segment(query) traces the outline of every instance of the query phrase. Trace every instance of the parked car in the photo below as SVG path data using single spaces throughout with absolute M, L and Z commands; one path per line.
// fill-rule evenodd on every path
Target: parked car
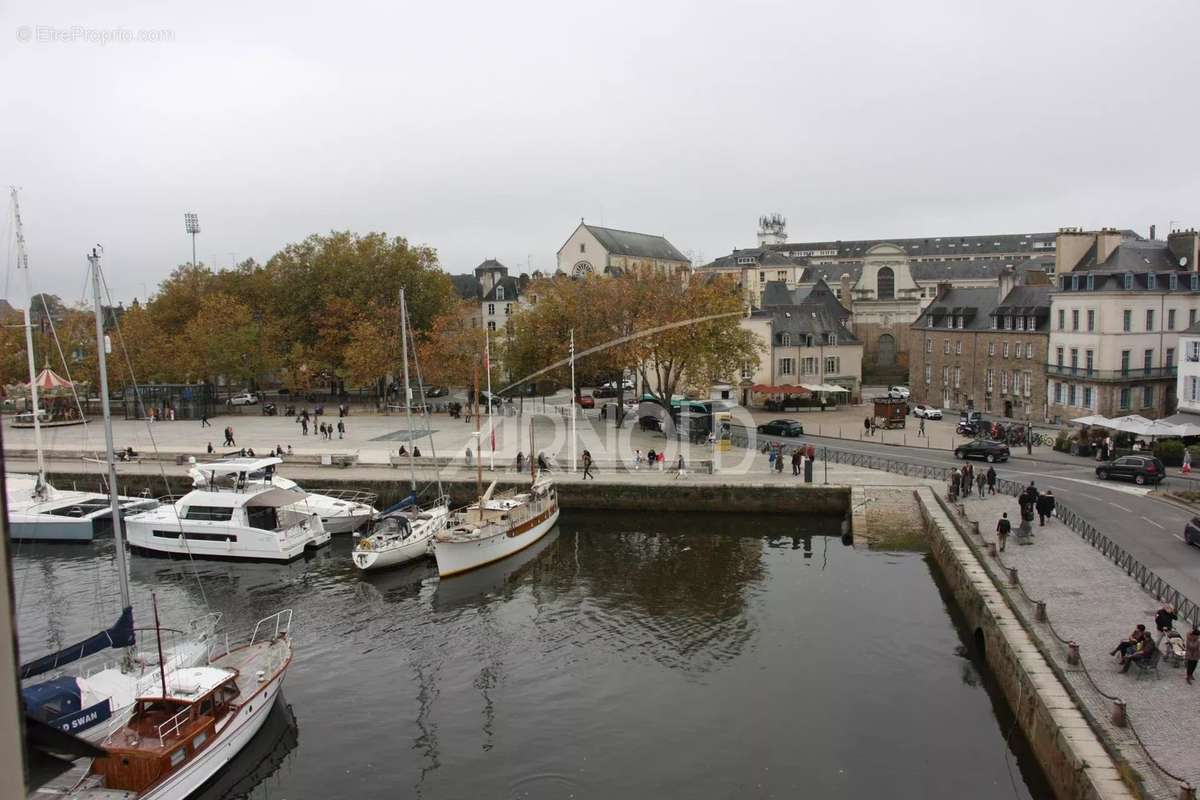
M 255 405 L 260 401 L 255 393 L 246 391 L 232 396 L 227 401 L 227 405 L 232 406 L 240 406 Z
M 798 437 L 804 434 L 803 428 L 801 423 L 795 420 L 785 419 L 777 419 L 761 425 L 757 426 L 757 432 L 761 434 L 791 437 Z
M 1114 478 L 1132 479 L 1136 484 L 1143 485 L 1149 483 L 1154 484 L 1160 482 L 1166 477 L 1165 466 L 1159 458 L 1151 455 L 1129 455 L 1099 464 L 1096 468 L 1096 476 L 1102 480 Z
M 982 412 L 974 410 L 962 410 L 960 413 L 960 422 L 966 422 L 969 424 L 981 426 L 983 422 L 983 417 Z
M 890 397 L 904 400 L 908 400 L 910 396 L 910 391 L 908 387 L 902 386 L 889 386 L 887 394 Z
M 919 404 L 914 407 L 913 416 L 920 417 L 927 419 L 934 419 L 939 420 L 943 418 L 943 413 L 941 409 Z
M 1186 544 L 1200 546 L 1200 517 L 1194 517 L 1185 525 L 1184 538 Z
M 432 386 L 426 387 L 425 396 L 428 397 L 443 397 L 448 395 L 449 391 L 447 387 L 441 386 Z
M 613 398 L 617 397 L 619 393 L 617 389 L 609 384 L 605 384 L 594 388 L 592 392 L 592 397 L 601 399 L 608 398 Z
M 615 381 L 610 381 L 602 384 L 602 388 L 607 388 L 616 391 L 621 383 L 623 387 L 626 392 L 634 391 L 634 382 L 628 379 L 623 379 L 619 384 Z
M 576 398 L 578 404 L 581 409 L 591 409 L 595 408 L 595 403 L 592 395 L 581 395 Z
M 1006 443 L 984 439 L 980 439 L 956 447 L 954 453 L 956 458 L 964 460 L 970 458 L 982 459 L 990 463 L 1008 460 L 1011 454 Z

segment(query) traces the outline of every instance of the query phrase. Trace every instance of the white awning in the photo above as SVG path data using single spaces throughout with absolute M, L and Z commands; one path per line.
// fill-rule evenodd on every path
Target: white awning
M 255 506 L 279 507 L 303 502 L 308 494 L 298 490 L 277 488 L 271 488 L 255 494 L 247 500 L 246 506 Z
M 1107 427 L 1111 421 L 1107 418 L 1101 415 L 1091 415 L 1069 420 L 1073 423 L 1088 426 L 1094 426 Z
M 821 384 L 816 387 L 816 390 L 834 393 L 849 393 L 850 390 L 842 386 L 830 384 Z
M 222 475 L 257 472 L 264 470 L 269 466 L 277 465 L 282 463 L 282 459 L 275 457 L 235 457 L 213 462 L 198 464 L 196 468 L 208 474 Z

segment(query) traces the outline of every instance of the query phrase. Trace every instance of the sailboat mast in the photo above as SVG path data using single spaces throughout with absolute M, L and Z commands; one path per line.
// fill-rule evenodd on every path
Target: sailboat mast
M 487 389 L 489 395 L 487 404 L 488 406 L 488 413 L 490 448 L 490 463 L 489 470 L 494 472 L 495 466 L 495 438 L 493 414 L 493 400 L 491 380 L 490 375 L 491 371 L 490 348 L 490 333 L 485 328 L 485 361 Z
M 161 683 L 162 697 L 166 698 L 168 696 L 165 675 L 165 669 L 161 637 L 161 630 L 157 605 L 156 594 L 152 593 L 152 601 L 153 605 L 155 629 L 159 661 L 159 670 Z
M 31 400 L 33 408 L 33 422 L 38 472 L 37 490 L 40 490 L 45 481 L 45 468 L 40 421 L 40 407 L 38 391 L 35 379 L 36 372 L 30 308 L 33 300 L 32 286 L 19 207 L 18 190 L 13 186 L 11 193 L 13 207 L 17 253 L 17 269 L 24 272 L 25 285 L 27 297 L 23 310 L 28 369 L 29 373 Z
M 481 446 L 479 410 L 478 402 L 480 389 L 479 361 L 475 363 L 474 378 L 474 392 L 473 414 L 475 422 L 475 432 L 476 452 L 475 456 L 479 518 L 483 519 L 482 479 Z
M 576 411 L 579 404 L 575 379 L 575 349 L 574 332 L 573 327 L 570 332 L 570 363 L 571 385 L 571 411 L 570 426 L 571 446 L 570 450 L 571 460 L 571 472 L 575 474 L 577 466 L 576 451 L 577 446 L 576 425 Z
M 94 310 L 96 330 L 97 358 L 106 445 L 106 456 L 110 502 L 117 566 L 121 596 L 122 608 L 130 608 L 131 604 L 122 516 L 121 518 L 117 477 L 114 456 L 114 449 L 106 361 L 106 355 L 100 275 L 100 257 L 95 247 L 88 259 L 91 267 L 94 297 Z
M 415 499 L 417 492 L 417 482 L 415 472 L 415 458 L 413 452 L 414 442 L 411 437 L 412 431 L 411 405 L 409 375 L 407 327 L 407 318 L 405 290 L 402 286 L 400 294 L 401 331 L 403 360 L 404 400 L 405 407 L 406 425 L 409 437 L 408 457 L 412 490 Z

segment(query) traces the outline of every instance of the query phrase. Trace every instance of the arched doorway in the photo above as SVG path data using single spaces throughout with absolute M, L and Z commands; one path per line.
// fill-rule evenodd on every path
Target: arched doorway
M 894 271 L 889 267 L 883 267 L 878 270 L 877 277 L 877 299 L 882 300 L 890 300 L 895 298 L 895 278 Z
M 877 362 L 879 366 L 894 366 L 896 362 L 896 344 L 894 336 L 890 334 L 881 334 L 878 340 L 877 353 Z

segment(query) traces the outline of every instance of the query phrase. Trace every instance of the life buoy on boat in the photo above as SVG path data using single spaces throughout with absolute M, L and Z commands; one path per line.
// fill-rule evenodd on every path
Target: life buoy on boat
M 373 549 L 373 545 L 369 538 L 361 538 L 357 544 L 356 549 L 363 551 L 369 551 Z

